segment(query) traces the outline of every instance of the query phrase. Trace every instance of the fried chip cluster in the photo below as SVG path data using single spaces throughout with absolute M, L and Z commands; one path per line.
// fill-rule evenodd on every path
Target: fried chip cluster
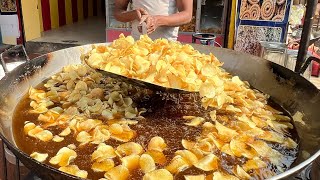
M 53 142 L 60 143 L 70 136 L 74 136 L 78 146 L 85 146 L 88 144 L 94 144 L 98 145 L 111 139 L 123 142 L 128 142 L 136 136 L 136 132 L 131 129 L 129 125 L 136 124 L 138 119 L 143 117 L 139 115 L 146 110 L 136 108 L 132 100 L 128 95 L 132 87 L 124 83 L 116 81 L 110 78 L 103 79 L 101 74 L 96 72 L 84 65 L 70 65 L 63 68 L 63 71 L 51 77 L 44 85 L 45 89 L 38 89 L 30 87 L 29 91 L 30 105 L 31 109 L 29 113 L 38 115 L 37 122 L 32 122 L 26 121 L 24 127 L 24 132 L 28 137 L 36 139 L 43 142 Z M 87 173 L 79 169 L 77 165 L 72 164 L 77 155 L 75 151 L 67 147 L 63 147 L 58 151 L 56 155 L 49 160 L 50 164 L 60 167 L 60 170 L 81 177 L 86 177 Z M 31 156 L 38 161 L 45 162 L 49 154 L 38 152 L 33 152 Z M 93 169 L 100 172 L 101 163 L 105 166 L 109 161 L 99 161 L 94 164 Z M 52 129 L 58 129 L 59 133 L 53 132 Z
M 183 173 L 183 178 L 187 180 L 222 179 L 264 179 L 275 175 L 273 168 L 280 173 L 286 170 L 285 154 L 277 150 L 276 146 L 291 150 L 296 149 L 298 145 L 290 136 L 290 131 L 293 127 L 290 117 L 271 107 L 268 103 L 269 96 L 251 88 L 248 82 L 242 81 L 239 77 L 230 75 L 221 68 L 222 63 L 212 54 L 207 55 L 199 52 L 189 45 L 162 39 L 152 40 L 146 36 L 141 36 L 140 40 L 134 41 L 132 37 L 121 36 L 108 46 L 94 46 L 92 50 L 82 57 L 91 66 L 81 65 L 71 65 L 64 67 L 61 72 L 53 76 L 44 84 L 44 88 L 35 88 L 31 87 L 28 94 L 31 101 L 29 113 L 38 115 L 37 121 L 33 122 L 26 121 L 24 125 L 24 132 L 29 138 L 46 143 L 62 143 L 69 138 L 74 138 L 74 143 L 61 148 L 52 156 L 44 152 L 33 152 L 30 156 L 40 162 L 48 163 L 62 171 L 83 178 L 88 178 L 88 171 L 81 169 L 80 165 L 75 163 L 82 148 L 90 148 L 94 147 L 88 163 L 94 173 L 103 174 L 102 179 L 130 179 L 138 171 L 144 180 L 162 179 L 171 180 Z M 201 116 L 197 115 L 183 115 L 176 121 L 182 121 L 186 128 L 197 128 L 201 134 L 193 139 L 183 138 L 176 142 L 181 148 L 170 151 L 171 146 L 167 144 L 168 140 L 158 136 L 154 136 L 145 143 L 137 141 L 138 137 L 143 137 L 145 132 L 136 132 L 133 127 L 138 125 L 147 109 L 138 108 L 132 96 L 140 90 L 133 91 L 132 85 L 116 81 L 97 72 L 90 67 L 108 71 L 125 76 L 138 79 L 166 87 L 195 91 L 200 94 L 202 107 L 206 113 Z
M 88 53 L 85 59 L 89 66 L 95 68 L 132 78 L 141 80 L 166 87 L 189 90 L 190 91 L 199 91 L 201 85 L 209 79 L 213 77 L 223 77 L 227 75 L 220 67 L 223 64 L 212 54 L 209 55 L 203 54 L 196 50 L 191 45 L 185 44 L 183 45 L 177 42 L 172 42 L 165 39 L 158 39 L 153 41 L 147 36 L 141 36 L 140 40 L 135 42 L 131 36 L 120 35 L 120 37 L 109 46 L 99 46 Z

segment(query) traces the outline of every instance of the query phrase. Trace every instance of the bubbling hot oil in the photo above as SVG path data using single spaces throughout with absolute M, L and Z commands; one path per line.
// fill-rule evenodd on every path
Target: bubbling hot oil
M 182 150 L 181 139 L 194 140 L 201 135 L 201 127 L 192 127 L 185 125 L 182 116 L 200 116 L 208 119 L 210 110 L 206 110 L 202 108 L 199 95 L 194 93 L 186 94 L 173 94 L 161 93 L 153 94 L 149 92 L 148 98 L 132 97 L 141 102 L 138 106 L 149 107 L 147 112 L 143 115 L 146 119 L 141 119 L 138 124 L 130 126 L 137 132 L 137 137 L 131 141 L 139 143 L 146 149 L 148 143 L 152 137 L 159 136 L 163 138 L 167 144 L 167 148 L 164 152 L 167 158 L 167 163 L 163 166 L 157 166 L 157 168 L 164 168 L 170 161 L 174 157 L 174 153 L 178 150 Z M 64 141 L 59 143 L 53 142 L 48 143 L 42 142 L 27 136 L 23 133 L 24 122 L 27 121 L 37 123 L 37 115 L 29 113 L 30 107 L 30 100 L 26 94 L 22 99 L 16 108 L 13 118 L 14 135 L 17 144 L 20 149 L 28 154 L 35 152 L 48 153 L 49 157 L 53 157 L 60 148 L 65 147 L 70 144 L 79 145 L 74 136 L 67 136 Z M 79 168 L 88 172 L 88 179 L 97 179 L 102 178 L 104 173 L 100 173 L 94 172 L 91 168 L 91 156 L 97 145 L 89 144 L 75 149 L 78 155 L 74 162 Z M 232 173 L 234 165 L 242 165 L 246 162 L 246 158 L 236 158 L 228 155 L 217 150 L 214 154 L 220 158 L 219 171 Z M 284 155 L 282 162 L 284 165 L 283 170 L 288 169 L 295 159 L 299 148 L 291 150 L 287 149 L 283 146 L 278 144 L 268 144 L 274 149 Z M 269 164 L 267 168 L 259 171 L 252 171 L 248 173 L 256 179 L 262 179 L 267 176 L 271 176 L 266 172 L 271 172 L 275 175 L 281 173 L 277 168 Z M 192 167 L 174 176 L 175 179 L 184 179 L 184 175 L 209 174 L 213 172 L 206 172 Z M 140 169 L 130 173 L 130 179 L 142 179 L 144 174 Z M 106 143 L 115 148 L 122 143 L 109 139 Z M 285 112 L 281 107 L 271 101 L 268 103 L 278 110 Z M 295 130 L 291 130 L 289 136 L 296 140 L 297 138 Z M 53 134 L 58 134 L 62 129 L 49 128 Z M 115 165 L 120 164 L 120 160 L 115 158 Z M 37 88 L 42 89 L 44 84 L 40 84 Z M 49 158 L 44 162 L 50 165 Z M 217 115 L 219 119 L 219 111 Z

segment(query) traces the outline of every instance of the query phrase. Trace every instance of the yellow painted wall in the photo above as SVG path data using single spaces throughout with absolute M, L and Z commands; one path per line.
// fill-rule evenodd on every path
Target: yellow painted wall
M 72 10 L 72 1 L 70 0 L 65 0 L 65 6 L 66 20 L 66 24 L 71 24 L 73 23 Z
M 50 5 L 50 11 L 51 23 L 51 27 L 52 29 L 60 27 L 59 26 L 59 19 L 58 4 L 58 0 L 51 0 L 49 1 Z
M 40 28 L 40 32 L 43 32 L 44 30 L 43 26 L 42 11 L 41 0 L 38 0 L 38 10 L 39 16 Z
M 38 6 L 38 0 L 21 0 L 22 6 L 23 19 L 24 25 L 25 37 L 26 41 L 33 40 L 31 39 L 39 38 L 41 35 L 40 30 L 41 32 L 40 23 L 39 13 Z
M 83 0 L 79 0 L 77 1 L 78 11 L 78 19 L 79 21 L 84 19 L 83 8 Z
M 93 0 L 88 0 L 88 16 L 91 17 L 93 16 Z
M 237 14 L 236 13 L 236 0 L 232 0 L 232 6 L 230 18 L 229 32 L 228 39 L 228 46 L 226 46 L 230 49 L 233 49 L 234 44 L 235 28 L 235 19 Z

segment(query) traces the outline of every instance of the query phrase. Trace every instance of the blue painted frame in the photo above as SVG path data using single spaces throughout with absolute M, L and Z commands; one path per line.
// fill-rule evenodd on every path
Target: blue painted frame
M 245 25 L 260 26 L 277 27 L 281 27 L 282 29 L 281 38 L 281 42 L 284 42 L 288 26 L 288 22 L 291 5 L 291 0 L 286 0 L 286 7 L 285 14 L 284 18 L 282 22 L 269 21 L 263 20 L 241 20 L 239 16 L 240 14 L 240 6 L 241 0 L 238 0 L 237 2 L 237 6 L 236 23 L 235 36 L 237 36 L 238 28 L 239 25 Z M 238 37 L 235 37 L 235 41 L 236 39 Z M 260 0 L 260 2 L 262 1 L 264 0 Z

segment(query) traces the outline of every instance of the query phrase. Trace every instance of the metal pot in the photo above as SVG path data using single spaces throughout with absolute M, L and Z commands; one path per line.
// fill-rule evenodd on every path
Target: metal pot
M 318 115 L 320 104 L 320 92 L 315 86 L 298 74 L 291 71 L 281 66 L 258 57 L 253 56 L 231 50 L 199 45 L 194 45 L 195 48 L 204 53 L 213 53 L 220 61 L 224 62 L 224 69 L 234 75 L 238 75 L 242 79 L 247 81 L 254 87 L 261 91 L 270 95 L 272 100 L 280 105 L 292 115 L 299 111 L 304 114 L 303 120 L 305 123 L 293 121 L 300 139 L 299 146 L 300 147 L 297 159 L 289 170 L 272 178 L 275 179 L 289 178 L 293 176 L 314 160 L 320 155 L 320 119 Z M 53 52 L 28 61 L 6 75 L 0 82 L 0 136 L 8 147 L 26 167 L 33 170 L 40 178 L 47 179 L 79 179 L 79 178 L 63 173 L 52 167 L 35 161 L 17 147 L 14 140 L 12 129 L 12 117 L 15 107 L 21 98 L 28 90 L 29 86 L 34 86 L 61 70 L 63 66 L 70 64 L 76 64 L 80 63 L 81 50 L 88 51 L 92 45 L 86 45 L 84 46 L 74 47 Z

